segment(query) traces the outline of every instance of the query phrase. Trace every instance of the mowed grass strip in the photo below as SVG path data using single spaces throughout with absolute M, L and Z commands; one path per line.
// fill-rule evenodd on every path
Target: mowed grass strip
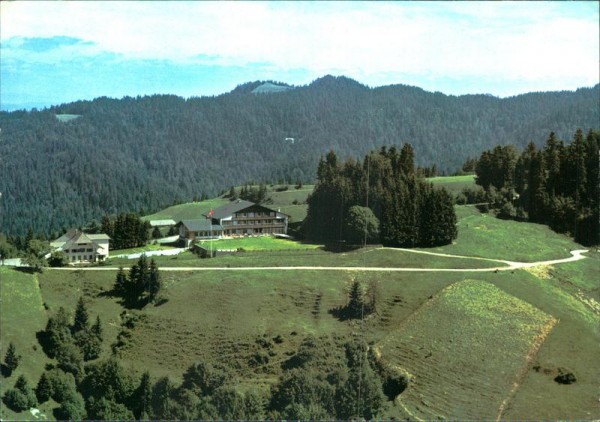
M 383 358 L 390 363 L 406 370 L 414 378 L 409 386 L 398 398 L 409 417 L 429 420 L 443 418 L 476 420 L 496 418 L 502 405 L 514 394 L 515 383 L 521 380 L 542 341 L 556 322 L 552 316 L 484 281 L 464 280 L 446 288 L 411 315 L 401 326 L 379 345 Z
M 3 360 L 9 344 L 14 343 L 17 353 L 22 356 L 19 365 L 11 377 L 0 382 L 0 396 L 3 396 L 6 390 L 13 387 L 15 381 L 20 375 L 24 375 L 33 388 L 44 370 L 44 365 L 49 361 L 44 354 L 35 334 L 46 327 L 47 317 L 36 276 L 8 268 L 0 267 L 0 329 L 1 359 Z M 19 420 L 28 419 L 32 416 L 27 412 L 17 415 L 0 402 L 0 416 L 5 420 Z

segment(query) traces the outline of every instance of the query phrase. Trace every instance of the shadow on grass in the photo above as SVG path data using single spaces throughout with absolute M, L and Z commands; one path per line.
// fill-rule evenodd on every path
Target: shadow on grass
M 20 266 L 18 267 L 14 267 L 15 270 L 26 274 L 32 275 L 38 273 L 38 274 L 43 272 L 43 270 L 32 267 L 28 267 Z

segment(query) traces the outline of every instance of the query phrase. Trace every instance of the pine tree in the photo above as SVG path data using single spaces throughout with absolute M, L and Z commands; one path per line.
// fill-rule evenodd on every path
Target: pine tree
M 35 395 L 33 391 L 29 385 L 27 380 L 24 375 L 20 375 L 16 381 L 14 388 L 22 393 L 27 399 L 28 407 L 35 407 L 37 404 L 37 400 Z
M 96 322 L 91 328 L 91 333 L 100 340 L 100 343 L 103 339 L 103 329 L 101 325 L 101 321 L 99 316 L 98 314 L 96 321 Z
M 160 276 L 159 272 L 158 267 L 154 259 L 151 259 L 149 270 L 148 283 L 148 289 L 147 289 L 150 301 L 153 301 L 159 293 L 161 286 Z
M 71 329 L 73 334 L 75 334 L 81 331 L 87 331 L 89 328 L 89 318 L 88 314 L 83 297 L 80 297 L 76 309 L 74 318 L 74 322 Z
M 43 403 L 47 401 L 52 397 L 53 393 L 52 385 L 45 372 L 41 376 L 36 387 L 35 392 L 39 403 Z
M 17 368 L 21 357 L 16 353 L 16 349 L 13 343 L 11 342 L 8 347 L 7 352 L 4 359 L 4 363 L 8 371 L 9 375 Z
M 128 285 L 127 287 L 128 282 L 127 277 L 123 269 L 123 267 L 120 267 L 116 277 L 113 289 L 116 294 L 121 296 L 125 296 L 127 291 Z
M 133 395 L 133 401 L 135 404 L 134 414 L 137 419 L 148 419 L 152 409 L 152 386 L 149 372 L 145 371 L 142 375 L 139 386 L 138 386 Z

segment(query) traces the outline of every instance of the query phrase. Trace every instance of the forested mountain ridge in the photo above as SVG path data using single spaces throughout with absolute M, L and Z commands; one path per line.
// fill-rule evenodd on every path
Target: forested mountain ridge
M 319 158 L 332 149 L 342 159 L 362 156 L 368 151 L 386 145 L 413 144 L 418 165 L 435 165 L 442 171 L 455 171 L 465 160 L 497 145 L 513 144 L 522 148 L 531 140 L 541 146 L 551 131 L 566 141 L 579 128 L 585 130 L 598 127 L 600 85 L 569 92 L 532 93 L 503 99 L 485 95 L 451 96 L 402 85 L 370 88 L 348 78 L 325 76 L 306 86 L 294 87 L 275 93 L 251 93 L 266 82 L 259 81 L 241 85 L 230 93 L 218 96 L 185 99 L 169 95 L 116 99 L 102 98 L 65 104 L 40 111 L 0 112 L 0 232 L 23 235 L 30 225 L 35 232 L 51 233 L 66 227 L 82 225 L 107 213 L 144 209 L 155 210 L 175 202 L 189 201 L 203 193 L 212 196 L 228 187 L 250 181 L 313 181 Z M 70 114 L 82 116 L 67 122 L 59 121 L 55 115 Z M 286 85 L 269 81 L 273 85 Z

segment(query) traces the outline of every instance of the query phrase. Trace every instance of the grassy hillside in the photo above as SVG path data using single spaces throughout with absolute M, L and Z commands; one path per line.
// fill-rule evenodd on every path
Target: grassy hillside
M 496 273 L 478 273 L 475 280 L 467 273 L 393 273 L 299 270 L 179 272 L 163 272 L 163 305 L 124 311 L 117 298 L 108 294 L 114 282 L 115 271 L 60 271 L 48 269 L 37 277 L 13 270 L 0 269 L 1 330 L 0 339 L 3 349 L 12 340 L 24 358 L 20 368 L 34 385 L 48 360 L 36 344 L 35 333 L 44 327 L 47 317 L 62 306 L 72 311 L 82 295 L 92 318 L 100 314 L 104 329 L 103 357 L 109 357 L 113 343 L 125 367 L 137 374 L 149 369 L 154 381 L 165 374 L 178 381 L 188 366 L 200 361 L 225 363 L 236 372 L 236 389 L 257 389 L 267 392 L 283 371 L 281 364 L 293 354 L 305 337 L 312 334 L 336 340 L 335 345 L 358 335 L 380 349 L 383 357 L 390 363 L 410 371 L 416 377 L 396 401 L 387 402 L 381 417 L 398 419 L 410 416 L 462 419 L 494 419 L 501 410 L 505 419 L 600 419 L 597 403 L 597 381 L 600 377 L 597 353 L 600 340 L 600 288 L 595 280 L 600 270 L 600 253 L 592 252 L 586 260 L 562 265 Z M 345 253 L 335 253 L 321 249 L 299 250 L 262 250 L 202 260 L 190 253 L 157 259 L 161 267 L 172 266 L 402 266 L 422 268 L 472 268 L 498 265 L 490 261 L 436 257 L 388 249 L 371 248 Z M 499 220 L 479 214 L 473 207 L 458 207 L 460 235 L 455 244 L 438 250 L 447 253 L 527 261 L 565 257 L 578 245 L 540 225 Z M 354 278 L 378 283 L 377 312 L 361 324 L 336 319 L 328 311 L 345 303 L 348 286 Z M 560 385 L 553 380 L 560 371 L 572 372 L 578 381 L 570 385 Z M 27 419 L 27 413 L 14 415 L 1 403 L 2 419 Z M 0 382 L 1 391 L 13 386 L 13 378 Z M 111 260 L 114 265 L 130 266 L 133 261 Z M 254 356 L 267 356 L 267 360 L 257 366 Z M 51 404 L 46 404 L 42 411 L 51 416 Z
M 489 283 L 475 280 L 466 280 L 447 287 L 424 304 L 387 337 L 379 346 L 383 359 L 409 374 L 412 379 L 412 386 L 398 398 L 398 404 L 406 413 L 405 417 L 431 420 L 450 416 L 460 419 L 494 419 L 503 415 L 504 409 L 522 378 L 527 372 L 541 345 L 554 326 L 557 320 L 527 303 L 507 294 Z
M 463 189 L 467 188 L 471 188 L 475 187 L 475 175 L 464 175 L 462 176 L 449 176 L 428 178 L 427 180 L 435 185 L 439 187 L 443 187 L 447 190 L 454 195 L 461 193 Z
M 45 328 L 47 318 L 37 276 L 14 270 L 0 267 L 0 354 L 3 361 L 8 346 L 11 342 L 15 345 L 17 354 L 22 356 L 20 364 L 9 378 L 2 378 L 0 384 L 0 396 L 3 396 L 6 390 L 13 387 L 16 379 L 21 375 L 25 376 L 31 386 L 35 386 L 44 369 L 44 365 L 49 362 L 37 340 L 36 333 Z M 3 404 L 0 404 L 0 419 L 5 420 L 31 418 L 31 415 L 16 415 Z M 49 408 L 41 408 L 42 412 L 49 411 Z
M 569 257 L 569 250 L 582 249 L 581 245 L 576 243 L 565 235 L 559 235 L 546 226 L 538 224 L 499 219 L 489 214 L 482 214 L 475 206 L 456 206 L 456 210 L 458 221 L 458 238 L 453 244 L 427 250 L 452 254 L 484 257 L 526 262 L 555 259 Z

